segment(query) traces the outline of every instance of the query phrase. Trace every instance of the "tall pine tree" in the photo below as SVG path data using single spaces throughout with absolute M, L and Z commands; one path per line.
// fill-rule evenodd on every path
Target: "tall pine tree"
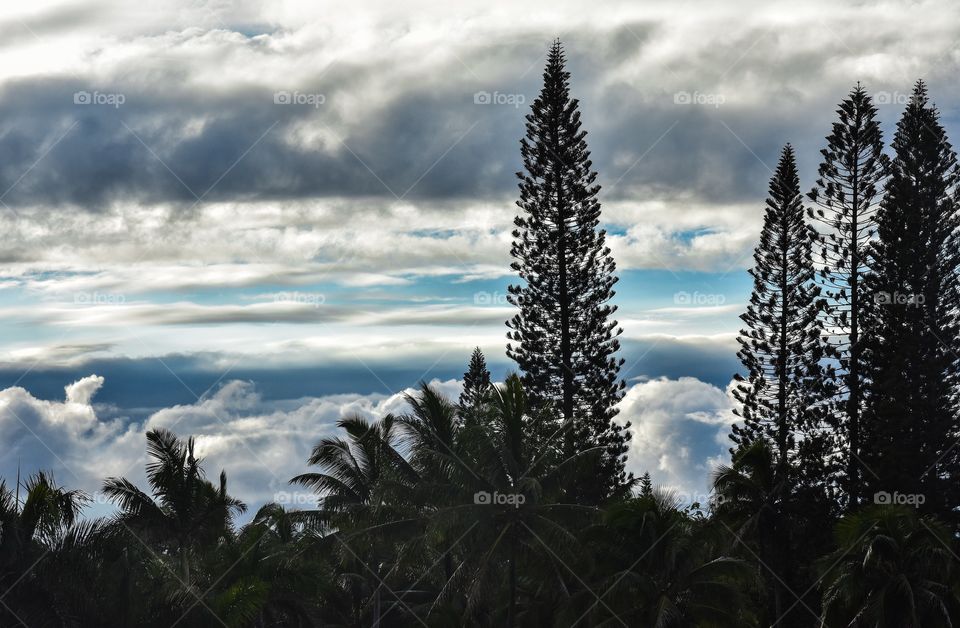
M 878 237 L 872 251 L 869 287 L 876 306 L 867 353 L 872 379 L 865 412 L 863 458 L 868 471 L 862 475 L 869 493 L 923 494 L 927 510 L 952 519 L 957 502 L 958 433 L 956 392 L 960 338 L 958 327 L 960 253 L 958 246 L 957 160 L 922 81 L 918 81 L 911 99 L 898 124 L 892 147 L 894 154 L 878 217 Z
M 816 184 L 808 196 L 819 207 L 809 213 L 826 227 L 819 235 L 816 250 L 821 268 L 819 281 L 828 305 L 824 313 L 825 328 L 831 331 L 829 338 L 831 353 L 839 362 L 838 411 L 835 422 L 842 459 L 841 481 L 849 504 L 858 504 L 860 493 L 860 416 L 866 390 L 866 373 L 863 348 L 864 325 L 871 302 L 865 288 L 864 279 L 869 270 L 869 244 L 876 231 L 876 212 L 889 159 L 883 154 L 882 134 L 870 96 L 859 83 L 837 109 L 838 117 L 823 149 Z
M 816 235 L 806 222 L 793 149 L 787 144 L 771 180 L 764 223 L 751 272 L 755 285 L 747 310 L 741 317 L 747 328 L 740 331 L 738 356 L 746 369 L 746 378 L 738 376 L 734 396 L 741 406 L 736 411 L 744 423 L 734 426 L 731 437 L 741 450 L 760 438 L 766 438 L 774 447 L 779 479 L 809 482 L 822 481 L 821 468 L 827 452 L 827 398 L 830 392 L 830 375 L 822 365 L 826 352 L 821 314 L 824 305 L 815 279 L 812 251 Z
M 599 228 L 600 206 L 597 197 L 599 190 L 581 123 L 577 100 L 571 98 L 562 45 L 557 40 L 551 48 L 543 78 L 543 87 L 526 118 L 526 138 L 520 141 L 524 171 L 519 173 L 520 198 L 516 205 L 523 211 L 515 220 L 512 266 L 523 283 L 509 287 L 509 301 L 520 310 L 509 322 L 507 354 L 519 364 L 531 405 L 536 410 L 550 405 L 564 421 L 563 452 L 568 456 L 597 449 L 599 457 L 593 462 L 594 479 L 573 491 L 583 500 L 600 500 L 622 487 L 627 479 L 624 468 L 629 432 L 613 420 L 625 386 L 618 374 L 624 360 L 616 358 L 621 330 L 612 316 L 617 308 L 609 303 L 614 295 L 615 263 L 605 242 L 606 232 Z
M 818 524 L 823 532 L 832 509 L 828 469 L 832 439 L 828 424 L 831 375 L 823 366 L 826 350 L 821 316 L 824 303 L 816 283 L 812 256 L 816 233 L 807 225 L 793 149 L 787 144 L 771 179 L 763 226 L 750 273 L 754 284 L 747 310 L 741 317 L 746 327 L 740 331 L 738 356 L 746 369 L 746 378 L 739 376 L 733 393 L 740 406 L 735 411 L 744 422 L 734 426 L 731 437 L 737 444 L 737 461 L 757 451 L 758 440 L 768 444 L 773 454 L 769 503 L 761 504 L 762 513 L 756 513 L 766 528 L 760 531 L 761 560 L 777 575 L 771 582 L 767 612 L 770 619 L 787 626 L 808 625 L 809 617 L 797 617 L 808 611 L 786 606 L 788 590 L 811 590 L 814 578 L 803 564 L 797 564 L 792 557 L 800 553 L 815 554 L 829 542 L 829 535 L 810 534 Z

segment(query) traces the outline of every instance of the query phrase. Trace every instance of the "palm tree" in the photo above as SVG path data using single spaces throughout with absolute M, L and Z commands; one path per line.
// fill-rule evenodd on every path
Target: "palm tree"
M 765 620 L 770 623 L 781 619 L 784 609 L 784 548 L 781 543 L 785 537 L 783 511 L 784 475 L 778 472 L 775 454 L 768 441 L 761 437 L 738 451 L 731 466 L 719 466 L 714 474 L 713 485 L 718 501 L 715 514 L 721 526 L 727 528 L 735 541 L 734 545 L 742 548 L 744 554 L 757 563 L 757 570 L 761 580 L 769 584 L 769 597 L 772 601 Z
M 935 628 L 955 626 L 954 618 L 960 617 L 960 585 L 952 546 L 954 538 L 946 526 L 929 516 L 921 516 L 912 508 L 901 506 L 869 506 L 843 518 L 835 528 L 836 551 L 819 561 L 824 573 L 823 600 L 823 625 L 827 627 L 884 628 Z
M 456 496 L 456 503 L 440 507 L 431 517 L 431 527 L 445 539 L 467 538 L 456 565 L 440 591 L 433 608 L 459 591 L 465 592 L 466 613 L 475 621 L 502 621 L 510 627 L 520 622 L 520 596 L 528 589 L 544 590 L 554 586 L 560 591 L 567 590 L 577 575 L 569 571 L 579 542 L 570 524 L 581 524 L 596 512 L 595 508 L 562 503 L 564 471 L 579 455 L 565 461 L 558 458 L 557 438 L 532 438 L 534 425 L 547 423 L 528 412 L 527 399 L 519 376 L 512 375 L 493 389 L 485 422 L 470 425 L 447 443 L 440 432 L 433 437 L 423 437 L 434 432 L 425 418 L 416 414 L 405 422 L 418 437 L 414 456 L 444 463 L 449 471 L 447 501 Z M 505 588 L 505 607 L 498 619 L 489 618 L 491 599 Z
M 329 533 L 325 540 L 330 552 L 340 555 L 339 578 L 352 600 L 353 614 L 352 622 L 359 626 L 365 606 L 372 604 L 370 611 L 375 625 L 381 621 L 383 585 L 394 565 L 388 565 L 388 560 L 396 555 L 394 543 L 390 535 L 413 524 L 416 518 L 402 511 L 398 497 L 404 486 L 414 484 L 417 474 L 398 450 L 400 436 L 394 415 L 387 415 L 374 423 L 356 415 L 339 420 L 337 425 L 346 432 L 346 438 L 330 437 L 322 439 L 314 448 L 308 462 L 319 467 L 321 471 L 302 474 L 291 479 L 291 483 L 309 487 L 320 495 L 318 510 L 301 514 L 301 518 Z
M 90 499 L 83 491 L 65 489 L 57 484 L 52 474 L 40 471 L 27 479 L 22 485 L 24 493 L 20 495 L 21 484 L 19 478 L 16 492 L 10 489 L 0 480 L 0 592 L 4 603 L 0 611 L 0 625 L 15 625 L 22 621 L 40 625 L 57 615 L 56 601 L 59 591 L 48 578 L 44 578 L 46 564 L 51 558 L 49 551 L 75 530 L 83 507 Z
M 695 516 L 681 509 L 672 493 L 651 488 L 648 494 L 607 506 L 601 521 L 589 529 L 586 535 L 593 556 L 594 584 L 571 601 L 564 617 L 564 625 L 595 625 L 618 624 L 617 618 L 632 625 L 678 628 L 689 626 L 747 626 L 756 625 L 746 593 L 751 576 L 749 565 L 744 561 L 722 554 L 715 531 L 704 518 Z
M 112 477 L 104 481 L 103 492 L 107 497 L 117 503 L 121 510 L 115 521 L 144 543 L 158 546 L 162 553 L 168 553 L 178 560 L 182 585 L 191 586 L 191 559 L 199 551 L 229 537 L 232 532 L 232 518 L 246 511 L 244 503 L 228 495 L 226 472 L 221 472 L 218 486 L 214 485 L 205 478 L 201 459 L 195 456 L 195 440 L 191 436 L 185 443 L 170 431 L 162 428 L 149 431 L 146 435 L 148 455 L 153 459 L 146 465 L 146 473 L 152 496 L 142 491 L 127 479 Z
M 235 538 L 207 552 L 204 589 L 211 588 L 209 607 L 225 624 L 232 626 L 287 626 L 293 628 L 320 624 L 316 593 L 318 584 L 327 580 L 323 562 L 312 558 L 316 538 L 297 513 L 288 511 L 282 505 L 271 503 L 260 508 L 251 522 L 242 528 Z

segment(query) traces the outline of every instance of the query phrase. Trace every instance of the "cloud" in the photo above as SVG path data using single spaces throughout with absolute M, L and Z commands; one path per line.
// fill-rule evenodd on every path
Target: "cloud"
M 475 277 L 479 270 L 506 266 L 524 112 L 539 88 L 545 45 L 563 32 L 609 222 L 625 228 L 610 239 L 622 268 L 742 268 L 756 234 L 770 167 L 784 142 L 794 141 L 808 186 L 836 103 L 858 79 L 879 93 L 904 93 L 918 75 L 927 78 L 950 126 L 955 118 L 957 7 L 943 0 L 840 7 L 822 0 L 802 9 L 777 3 L 718 6 L 686 16 L 670 10 L 669 2 L 612 2 L 602 17 L 586 20 L 575 3 L 534 3 L 547 8 L 518 23 L 507 4 L 473 3 L 441 8 L 428 1 L 400 12 L 381 2 L 362 2 L 348 15 L 243 2 L 199 3 L 184 0 L 132 14 L 114 1 L 56 4 L 14 14 L 0 25 L 6 36 L 0 54 L 0 151 L 6 156 L 0 179 L 5 202 L 25 220 L 1 226 L 0 247 L 8 260 L 86 272 L 101 268 L 108 283 L 134 261 L 153 263 L 157 272 L 142 273 L 145 286 L 164 275 L 183 285 L 233 285 L 228 273 L 166 273 L 161 265 L 249 262 L 263 274 L 249 281 L 300 281 L 297 264 L 351 258 L 355 283 L 374 273 L 396 283 L 402 273 L 441 267 Z M 524 107 L 474 104 L 478 90 L 526 97 Z M 74 104 L 77 91 L 125 96 L 122 106 Z M 321 106 L 277 104 L 275 92 L 324 96 Z M 900 106 L 882 106 L 881 114 L 888 127 Z
M 735 421 L 731 401 L 726 391 L 691 377 L 672 379 L 663 377 L 635 384 L 629 388 L 620 404 L 619 421 L 630 421 L 632 438 L 628 455 L 628 469 L 638 476 L 646 472 L 650 473 L 655 484 L 677 492 L 686 502 L 698 501 L 703 505 L 709 492 L 709 477 L 715 465 L 727 459 L 729 427 Z
M 356 414 L 371 420 L 407 410 L 404 394 L 414 392 L 412 388 L 392 394 L 337 394 L 287 399 L 266 399 L 251 381 L 229 380 L 194 403 L 176 404 L 154 412 L 140 422 L 122 416 L 107 420 L 103 415 L 117 410 L 93 404 L 94 395 L 106 383 L 103 376 L 89 375 L 65 387 L 65 401 L 42 401 L 18 386 L 0 391 L 0 437 L 8 444 L 0 461 L 0 477 L 13 478 L 19 466 L 25 474 L 38 469 L 51 469 L 63 483 L 96 494 L 105 476 L 123 475 L 143 486 L 146 430 L 166 427 L 183 436 L 194 436 L 209 475 L 226 469 L 232 492 L 255 507 L 276 498 L 293 507 L 309 507 L 314 497 L 286 484 L 288 478 L 305 471 L 310 450 L 321 438 L 334 434 L 337 419 Z M 690 496 L 705 494 L 711 466 L 726 455 L 726 435 L 733 418 L 726 392 L 692 377 L 675 379 L 659 378 L 632 384 L 621 404 L 620 420 L 633 422 L 628 467 L 637 475 L 649 470 L 655 482 Z M 463 384 L 457 379 L 433 380 L 429 384 L 454 400 Z M 101 514 L 110 510 L 101 497 L 93 511 Z
M 67 404 L 79 404 L 85 406 L 89 406 L 93 397 L 102 386 L 104 382 L 103 376 L 92 375 L 75 382 L 65 387 Z
M 93 396 L 106 381 L 103 376 L 89 375 L 65 387 L 65 401 L 42 401 L 18 386 L 0 391 L 0 436 L 7 445 L 0 460 L 0 477 L 10 480 L 21 467 L 24 474 L 40 469 L 52 470 L 61 482 L 96 496 L 95 515 L 110 511 L 107 502 L 96 493 L 106 476 L 124 476 L 144 487 L 145 434 L 149 429 L 167 428 L 184 437 L 194 436 L 208 475 L 227 469 L 231 492 L 255 507 L 278 498 L 293 507 L 309 507 L 313 498 L 287 485 L 289 478 L 305 471 L 311 448 L 322 438 L 335 432 L 335 422 L 344 416 L 359 415 L 372 420 L 389 413 L 402 413 L 407 409 L 404 394 L 413 392 L 413 388 L 393 394 L 346 394 L 279 400 L 265 400 L 250 381 L 229 380 L 201 400 L 160 409 L 139 423 L 125 418 L 106 419 L 101 415 L 109 409 L 93 404 Z M 459 394 L 461 382 L 432 380 L 429 384 L 452 398 Z

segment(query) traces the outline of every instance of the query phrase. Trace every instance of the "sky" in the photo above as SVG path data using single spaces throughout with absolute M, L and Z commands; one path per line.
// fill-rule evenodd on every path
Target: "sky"
M 524 117 L 537 93 L 549 44 L 562 39 L 601 191 L 602 219 L 620 274 L 616 297 L 627 388 L 619 416 L 633 425 L 628 468 L 692 501 L 703 501 L 711 469 L 727 460 L 738 317 L 749 297 L 751 253 L 759 235 L 768 178 L 785 143 L 796 148 L 803 189 L 810 189 L 837 103 L 860 80 L 874 96 L 888 141 L 915 80 L 924 78 L 949 134 L 958 134 L 960 5 L 947 0 L 888 2 L 698 2 L 692 1 L 516 2 L 313 2 L 40 0 L 0 10 L 0 424 L 0 478 L 49 468 L 60 482 L 95 495 L 94 514 L 110 509 L 95 494 L 104 476 L 124 476 L 142 484 L 146 430 L 162 426 L 195 437 L 211 476 L 226 468 L 231 491 L 253 507 L 268 501 L 309 508 L 314 499 L 288 486 L 287 479 L 305 471 L 310 448 L 345 416 L 404 412 L 404 395 L 424 380 L 455 398 L 472 347 L 481 346 L 498 381 L 512 369 L 505 355 L 511 235 Z

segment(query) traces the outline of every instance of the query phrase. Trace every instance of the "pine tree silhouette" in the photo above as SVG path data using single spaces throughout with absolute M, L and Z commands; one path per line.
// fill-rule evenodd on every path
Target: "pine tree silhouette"
M 467 372 L 464 373 L 464 381 L 463 390 L 459 397 L 459 405 L 465 410 L 475 410 L 481 407 L 491 387 L 491 375 L 487 367 L 485 358 L 480 348 L 476 347 L 472 353 Z
M 754 258 L 755 264 L 750 273 L 755 282 L 748 309 L 741 317 L 746 326 L 740 333 L 738 355 L 747 372 L 745 379 L 739 375 L 734 397 L 742 406 L 734 411 L 743 419 L 743 425 L 734 425 L 731 436 L 740 451 L 762 437 L 773 445 L 779 479 L 785 481 L 790 474 L 795 482 L 802 475 L 808 481 L 823 481 L 822 468 L 829 450 L 825 427 L 827 416 L 830 375 L 821 364 L 825 354 L 820 315 L 823 308 L 819 287 L 815 285 L 812 252 L 815 233 L 806 223 L 793 149 L 788 145 L 784 148 L 776 171 L 771 179 L 764 224 Z
M 786 145 L 770 184 L 763 227 L 750 272 L 755 283 L 747 310 L 741 317 L 746 326 L 740 333 L 738 355 L 747 372 L 745 379 L 738 374 L 733 396 L 741 404 L 735 411 L 743 420 L 743 425 L 733 425 L 731 437 L 737 444 L 735 460 L 741 461 L 766 451 L 770 462 L 769 491 L 758 515 L 766 529 L 760 533 L 762 559 L 776 575 L 770 585 L 769 616 L 786 626 L 806 625 L 808 618 L 798 619 L 799 612 L 787 606 L 788 590 L 809 590 L 811 578 L 794 558 L 795 553 L 829 543 L 829 535 L 816 536 L 809 531 L 827 517 L 832 509 L 830 474 L 832 443 L 829 421 L 832 373 L 822 366 L 826 353 L 821 314 L 824 306 L 815 278 L 812 250 L 817 235 L 806 222 L 795 158 L 791 145 Z M 797 535 L 795 530 L 807 528 L 805 535 Z
M 827 229 L 819 234 L 816 250 L 822 268 L 819 281 L 828 305 L 824 313 L 825 328 L 833 331 L 829 341 L 832 356 L 839 360 L 838 413 L 835 427 L 845 459 L 841 480 L 850 506 L 858 503 L 860 495 L 860 417 L 866 386 L 863 352 L 864 323 L 871 301 L 865 290 L 864 278 L 868 271 L 868 248 L 876 229 L 876 214 L 881 188 L 890 161 L 883 153 L 882 134 L 870 96 L 859 83 L 837 109 L 838 118 L 827 138 L 827 147 L 821 150 L 823 160 L 819 166 L 817 183 L 808 196 L 819 208 L 809 213 Z
M 960 219 L 956 197 L 958 179 L 957 160 L 922 81 L 918 81 L 911 99 L 898 124 L 893 144 L 894 156 L 878 216 L 878 238 L 872 250 L 869 285 L 875 304 L 867 355 L 871 370 L 871 381 L 864 423 L 864 481 L 871 493 L 923 494 L 927 510 L 953 519 L 952 508 L 957 506 L 958 448 L 954 446 L 958 434 L 956 386 L 960 336 L 956 311 L 960 304 L 957 274 L 960 269 L 957 235 Z
M 639 493 L 641 497 L 651 497 L 653 494 L 653 488 L 652 479 L 649 472 L 645 472 L 640 478 L 639 483 Z
M 618 374 L 624 360 L 616 358 L 621 330 L 612 316 L 617 308 L 609 304 L 616 281 L 614 261 L 605 242 L 606 232 L 599 228 L 600 205 L 596 197 L 599 191 L 581 124 L 577 100 L 570 97 L 569 78 L 560 41 L 553 43 L 543 75 L 543 88 L 526 118 L 526 138 L 520 141 L 524 172 L 519 172 L 521 213 L 515 220 L 512 267 L 523 282 L 509 288 L 509 301 L 520 310 L 509 322 L 507 354 L 518 363 L 534 410 L 552 405 L 565 422 L 563 448 L 567 456 L 599 447 L 601 454 L 593 465 L 596 474 L 584 487 L 594 501 L 607 496 L 627 481 L 624 469 L 629 431 L 613 421 L 625 386 Z

